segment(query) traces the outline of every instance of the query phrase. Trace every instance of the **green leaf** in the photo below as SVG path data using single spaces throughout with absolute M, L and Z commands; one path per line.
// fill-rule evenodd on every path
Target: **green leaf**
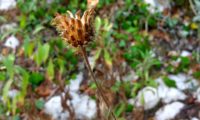
M 181 64 L 185 66 L 185 65 L 189 65 L 190 63 L 190 59 L 187 57 L 181 57 Z
M 118 118 L 125 110 L 125 103 L 120 103 L 117 107 L 115 111 L 115 114 Z
M 4 81 L 6 78 L 6 77 L 5 73 L 1 72 L 0 73 L 0 81 Z
M 37 109 L 42 110 L 44 107 L 45 101 L 40 99 L 35 101 L 35 105 Z
M 21 86 L 20 84 L 21 88 L 21 92 L 19 93 L 23 96 L 21 97 L 25 97 L 26 94 L 29 81 L 29 77 L 30 77 L 28 72 L 24 69 L 20 67 L 16 67 L 16 71 L 17 69 L 22 76 Z
M 168 17 L 166 20 L 166 22 L 168 25 L 168 26 L 172 28 L 173 27 L 178 23 L 178 20 L 177 19 L 173 19 Z
M 44 76 L 40 73 L 35 72 L 31 74 L 29 78 L 29 81 L 32 85 L 37 86 L 44 80 Z
M 102 49 L 98 49 L 94 57 L 95 61 L 100 57 L 100 52 L 101 54 Z
M 6 66 L 7 72 L 10 76 L 11 77 L 15 76 L 14 75 L 14 71 L 13 67 L 14 69 L 14 64 L 15 56 L 11 54 L 3 60 L 4 65 Z
M 132 90 L 132 97 L 135 97 L 136 96 L 136 92 L 142 87 L 142 84 L 138 83 L 135 83 Z
M 119 44 L 119 47 L 125 47 L 126 46 L 126 42 L 123 40 L 121 40 Z
M 10 88 L 13 81 L 12 79 L 9 79 L 4 86 L 3 91 L 3 99 L 6 103 L 8 100 L 8 92 Z
M 27 56 L 31 57 L 35 46 L 36 45 L 32 42 L 30 42 L 30 38 L 27 36 L 25 36 L 23 47 L 24 47 L 25 55 L 29 55 Z
M 54 65 L 51 59 L 48 64 L 47 71 L 48 76 L 51 81 L 54 77 Z
M 37 34 L 39 32 L 45 28 L 45 27 L 41 25 L 37 25 L 34 31 L 33 30 L 33 35 Z
M 98 32 L 100 29 L 101 25 L 101 21 L 100 17 L 96 17 L 95 22 L 95 26 L 97 34 L 98 34 Z
M 194 77 L 199 79 L 200 77 L 200 71 L 197 71 L 193 73 L 193 75 Z
M 176 87 L 176 82 L 173 80 L 167 77 L 164 77 L 163 79 L 165 84 L 169 87 L 173 87 L 176 88 L 177 86 Z
M 104 50 L 104 58 L 106 63 L 110 68 L 112 65 L 112 59 L 109 53 L 105 48 Z
M 96 89 L 97 88 L 95 83 L 92 83 L 90 86 L 91 89 Z
M 132 112 L 132 111 L 134 107 L 132 104 L 128 104 L 126 108 L 126 112 Z
M 44 63 L 47 59 L 49 54 L 49 50 L 50 48 L 49 44 L 44 44 L 43 47 L 40 43 L 38 46 L 38 51 L 37 49 L 36 53 L 34 57 L 36 62 L 39 67 L 43 61 Z
M 151 79 L 147 81 L 147 86 L 157 87 L 158 85 L 156 81 Z
M 21 29 L 25 28 L 27 23 L 26 24 L 27 19 L 26 15 L 21 15 L 20 18 L 20 27 Z

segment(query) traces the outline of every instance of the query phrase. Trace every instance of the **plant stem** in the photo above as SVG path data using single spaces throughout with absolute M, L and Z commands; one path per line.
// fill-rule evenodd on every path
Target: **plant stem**
M 108 109 L 110 109 L 111 111 L 111 114 L 114 120 L 117 120 L 112 110 L 112 108 L 111 110 L 108 102 L 108 101 L 102 90 L 103 90 L 102 87 L 97 81 L 93 73 L 90 65 L 88 59 L 84 46 L 83 48 L 81 45 L 80 50 L 81 48 L 81 52 L 84 58 L 85 63 L 91 75 L 92 79 L 96 85 L 97 87 L 97 93 L 98 91 L 102 99 L 106 105 Z

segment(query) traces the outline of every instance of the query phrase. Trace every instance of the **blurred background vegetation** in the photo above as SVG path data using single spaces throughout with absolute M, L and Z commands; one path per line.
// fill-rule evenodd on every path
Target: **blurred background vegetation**
M 200 10 L 192 11 L 188 0 L 179 0 L 169 1 L 170 7 L 161 12 L 159 11 L 151 12 L 150 5 L 142 0 L 99 0 L 96 9 L 96 16 L 95 20 L 96 38 L 87 48 L 88 55 L 92 57 L 93 63 L 93 69 L 97 78 L 101 80 L 109 94 L 115 114 L 120 119 L 127 119 L 134 110 L 134 105 L 129 104 L 127 100 L 136 96 L 137 92 L 145 86 L 151 86 L 156 87 L 157 83 L 153 80 L 159 76 L 165 77 L 165 81 L 168 86 L 175 87 L 174 81 L 167 78 L 167 74 L 172 73 L 189 73 L 190 70 L 193 70 L 192 75 L 199 80 L 200 76 L 199 67 L 195 69 L 194 67 L 200 64 L 199 53 L 199 31 Z M 0 49 L 1 53 L 0 62 L 0 87 L 1 91 L 0 95 L 1 99 L 0 106 L 0 119 L 8 119 L 21 120 L 26 113 L 33 118 L 47 119 L 47 115 L 41 112 L 48 97 L 52 97 L 52 91 L 57 88 L 56 86 L 62 87 L 69 84 L 71 80 L 76 78 L 77 75 L 81 70 L 84 74 L 84 81 L 81 86 L 80 92 L 88 94 L 92 99 L 96 99 L 94 92 L 96 88 L 94 84 L 89 81 L 90 77 L 86 69 L 83 68 L 83 60 L 78 54 L 76 50 L 70 47 L 62 41 L 55 29 L 50 23 L 56 13 L 61 13 L 65 14 L 68 9 L 74 13 L 78 10 L 82 10 L 82 12 L 87 9 L 87 0 L 17 0 L 17 7 L 7 11 L 0 11 L 0 25 L 13 22 L 18 24 L 10 30 L 1 30 L 0 37 Z M 12 35 L 17 36 L 20 45 L 15 48 L 8 48 L 3 45 L 6 39 Z M 191 51 L 192 55 L 189 57 L 177 55 L 183 50 Z M 18 91 L 15 96 L 9 97 L 9 91 L 14 89 Z M 62 90 L 58 90 L 55 94 L 61 94 Z M 175 51 L 175 55 L 171 51 Z M 133 77 L 126 77 L 132 75 Z M 198 2 L 194 6 L 199 4 Z

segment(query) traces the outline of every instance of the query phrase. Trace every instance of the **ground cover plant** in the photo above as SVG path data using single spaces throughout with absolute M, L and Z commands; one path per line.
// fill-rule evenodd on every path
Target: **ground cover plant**
M 1 4 L 6 3 L 4 0 L 0 0 L 0 115 L 0 119 L 5 120 L 9 119 L 18 120 L 63 120 L 67 119 L 72 120 L 102 120 L 106 119 L 129 120 L 144 120 L 154 119 L 158 120 L 177 119 L 199 119 L 200 90 L 199 85 L 200 72 L 199 41 L 199 16 L 200 12 L 199 8 L 200 2 L 197 0 L 152 0 L 152 3 L 147 0 L 49 0 L 18 0 L 13 2 L 17 3 L 8 9 L 4 9 Z M 174 111 L 165 115 L 171 106 Z

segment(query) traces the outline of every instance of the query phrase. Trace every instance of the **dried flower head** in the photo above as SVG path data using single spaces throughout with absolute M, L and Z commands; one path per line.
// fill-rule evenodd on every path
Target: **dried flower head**
M 81 12 L 79 11 L 76 12 L 75 16 L 69 11 L 67 11 L 68 15 L 62 15 L 57 13 L 55 17 L 52 21 L 52 25 L 54 25 L 60 33 L 61 37 L 67 42 L 72 45 L 72 46 L 77 47 L 85 45 L 89 42 L 94 38 L 93 18 L 94 14 L 94 9 L 90 9 L 85 11 L 82 17 L 80 16 Z

